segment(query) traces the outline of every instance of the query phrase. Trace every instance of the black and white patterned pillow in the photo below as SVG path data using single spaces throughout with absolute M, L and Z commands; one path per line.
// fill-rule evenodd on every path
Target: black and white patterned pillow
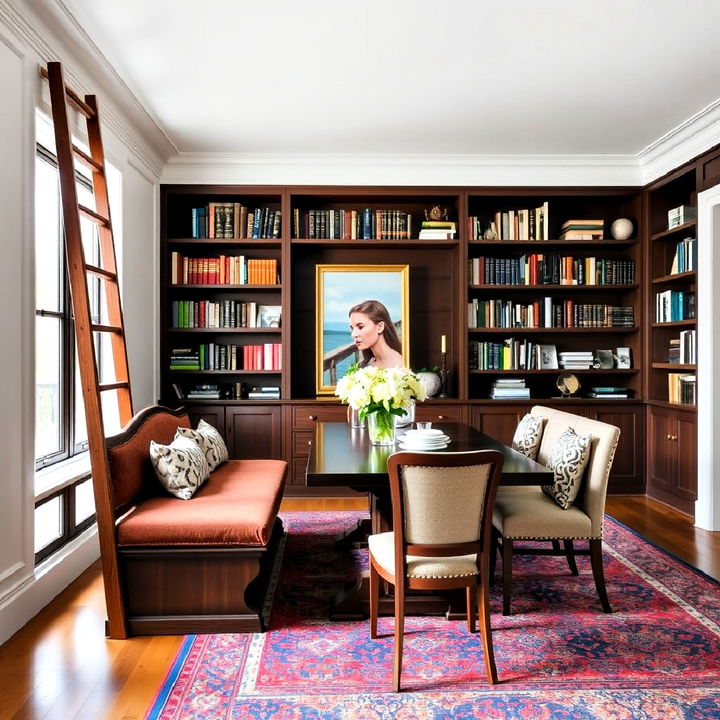
M 571 428 L 567 428 L 557 439 L 551 450 L 547 465 L 554 473 L 554 481 L 552 485 L 542 487 L 543 492 L 551 496 L 561 508 L 568 509 L 577 497 L 581 485 L 582 479 L 589 457 L 592 437 L 579 435 Z
M 536 460 L 542 438 L 545 417 L 538 415 L 534 415 L 527 413 L 519 422 L 512 440 L 512 448 L 522 453 L 532 460 Z
M 170 445 L 164 445 L 150 441 L 150 457 L 155 472 L 160 482 L 167 491 L 181 499 L 190 499 L 197 490 L 208 477 L 209 473 L 208 464 L 204 453 L 193 440 L 189 438 L 176 436 Z
M 188 428 L 178 428 L 175 437 L 185 437 L 190 439 L 195 442 L 204 453 L 211 472 L 229 459 L 229 454 L 224 441 L 218 430 L 201 418 L 196 430 Z

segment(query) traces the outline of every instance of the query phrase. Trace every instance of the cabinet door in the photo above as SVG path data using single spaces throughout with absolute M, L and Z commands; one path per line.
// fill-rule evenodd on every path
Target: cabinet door
M 185 407 L 194 429 L 200 420 L 203 419 L 218 430 L 221 435 L 225 436 L 225 408 L 222 406 L 210 406 L 190 405 Z
M 644 413 L 641 407 L 630 407 L 618 405 L 610 405 L 590 408 L 590 418 L 617 426 L 620 430 L 620 435 L 610 474 L 608 491 L 622 493 L 640 493 L 644 491 L 643 471 L 644 457 L 644 446 L 642 442 Z
M 480 431 L 509 446 L 512 441 L 516 428 L 520 420 L 528 411 L 528 405 L 495 405 L 476 405 L 471 408 L 471 425 Z
M 436 422 L 465 422 L 465 406 L 456 404 L 433 403 L 429 401 L 417 403 L 415 409 L 415 419 L 418 420 Z
M 674 487 L 675 463 L 677 443 L 672 440 L 675 434 L 675 419 L 673 413 L 668 409 L 650 406 L 648 414 L 648 490 L 650 495 L 654 489 L 672 494 Z
M 282 459 L 282 408 L 278 406 L 235 406 L 226 408 L 226 435 L 230 457 L 234 459 Z
M 676 421 L 676 431 L 673 437 L 677 439 L 672 443 L 676 446 L 677 464 L 676 482 L 674 491 L 677 496 L 685 500 L 694 502 L 697 498 L 697 422 L 694 414 L 678 411 Z

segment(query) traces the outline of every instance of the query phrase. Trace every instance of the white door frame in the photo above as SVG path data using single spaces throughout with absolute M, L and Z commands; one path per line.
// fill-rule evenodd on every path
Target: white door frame
M 706 530 L 720 531 L 720 314 L 717 309 L 720 302 L 720 184 L 698 194 L 698 239 L 697 302 L 698 312 L 697 335 L 697 372 L 698 402 L 697 410 L 698 444 L 697 448 L 698 468 L 698 494 L 695 506 L 695 526 Z

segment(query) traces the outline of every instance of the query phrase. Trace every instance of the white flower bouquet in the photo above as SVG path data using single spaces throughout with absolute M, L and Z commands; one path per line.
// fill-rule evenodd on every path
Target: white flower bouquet
M 360 420 L 372 415 L 373 425 L 379 426 L 386 436 L 392 430 L 394 436 L 394 421 L 392 416 L 404 416 L 411 402 L 424 400 L 427 392 L 415 373 L 405 368 L 386 368 L 369 366 L 357 369 L 353 367 L 347 374 L 338 381 L 335 393 L 343 401 L 359 412 Z

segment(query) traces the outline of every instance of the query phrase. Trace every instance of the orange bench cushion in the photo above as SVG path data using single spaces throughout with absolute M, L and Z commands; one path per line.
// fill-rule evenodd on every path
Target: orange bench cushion
M 176 545 L 181 546 L 218 546 L 229 545 L 262 546 L 268 542 L 282 497 L 288 463 L 279 460 L 255 459 L 249 460 L 231 460 L 212 472 L 209 479 L 189 501 L 167 496 L 147 499 L 127 514 L 118 524 L 118 542 L 120 546 Z

